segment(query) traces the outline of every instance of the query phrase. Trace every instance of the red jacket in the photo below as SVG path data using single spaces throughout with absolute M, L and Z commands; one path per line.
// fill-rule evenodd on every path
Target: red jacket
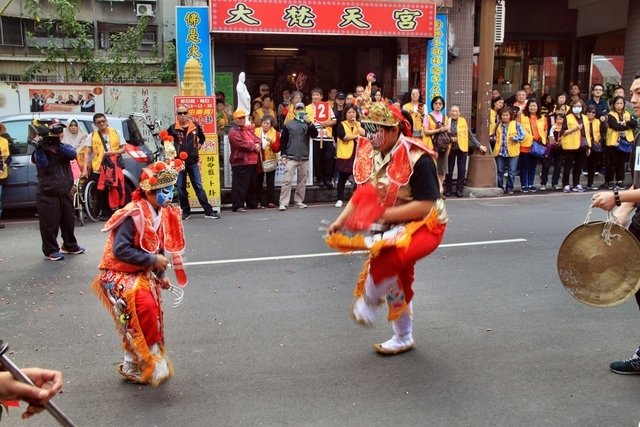
M 230 145 L 230 162 L 231 166 L 254 165 L 258 163 L 258 154 L 255 149 L 255 145 L 261 143 L 261 140 L 254 134 L 253 129 L 247 126 L 240 127 L 235 124 L 228 134 L 228 137 Z

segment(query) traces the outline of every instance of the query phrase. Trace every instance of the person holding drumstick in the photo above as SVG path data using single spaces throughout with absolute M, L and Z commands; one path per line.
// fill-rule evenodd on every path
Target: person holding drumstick
M 640 170 L 637 166 L 640 160 L 640 149 L 638 149 L 638 139 L 636 138 L 634 177 L 633 184 L 629 190 L 617 190 L 600 192 L 595 194 L 592 199 L 592 206 L 606 210 L 613 210 L 613 213 L 623 225 L 629 225 L 629 230 L 634 236 L 640 240 L 640 208 L 636 208 L 636 204 L 640 203 Z M 612 362 L 609 367 L 613 372 L 621 374 L 640 374 L 640 345 L 631 357 L 627 359 Z M 631 101 L 636 115 L 640 115 L 640 71 L 635 76 L 630 88 L 632 95 Z M 640 308 L 640 291 L 635 294 L 637 302 Z M 635 213 L 631 215 L 635 207 Z

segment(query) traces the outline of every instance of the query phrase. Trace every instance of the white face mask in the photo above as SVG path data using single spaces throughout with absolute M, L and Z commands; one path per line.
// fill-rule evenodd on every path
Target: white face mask
M 582 108 L 578 106 L 572 108 L 572 112 L 575 114 L 580 114 L 582 112 Z

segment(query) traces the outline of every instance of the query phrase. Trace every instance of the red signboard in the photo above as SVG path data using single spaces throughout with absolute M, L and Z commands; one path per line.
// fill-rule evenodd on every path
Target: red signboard
M 434 27 L 436 7 L 434 3 L 421 0 L 406 0 L 401 2 L 387 1 L 333 0 L 215 0 L 210 3 L 212 32 L 267 33 L 285 33 L 329 35 L 413 37 L 430 38 L 434 37 Z

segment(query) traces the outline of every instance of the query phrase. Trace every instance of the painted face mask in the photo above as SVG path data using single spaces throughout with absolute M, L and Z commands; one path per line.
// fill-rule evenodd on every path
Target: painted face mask
M 363 127 L 365 131 L 367 137 L 371 142 L 374 149 L 378 149 L 384 142 L 384 128 L 379 125 L 371 123 L 363 123 Z
M 156 200 L 159 205 L 164 207 L 170 204 L 172 200 L 173 197 L 174 185 L 172 185 L 159 189 L 156 193 Z

